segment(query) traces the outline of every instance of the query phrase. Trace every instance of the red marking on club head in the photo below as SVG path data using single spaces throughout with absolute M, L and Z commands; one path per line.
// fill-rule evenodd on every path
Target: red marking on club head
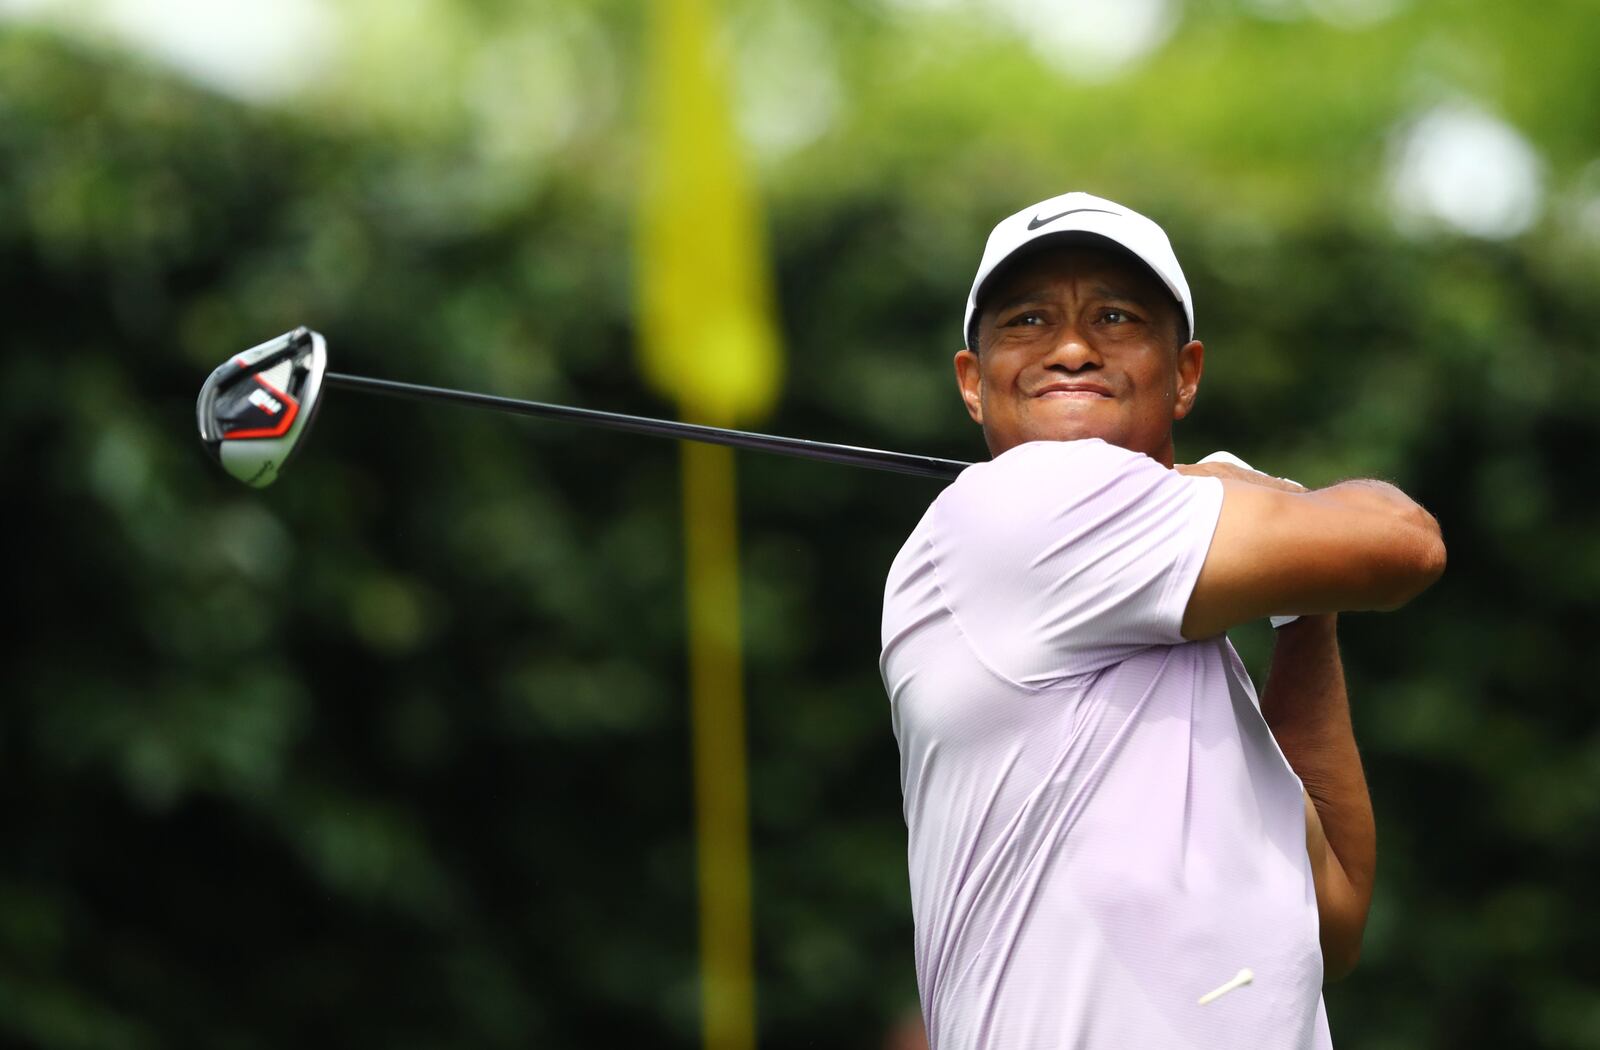
M 223 440 L 273 438 L 280 437 L 288 431 L 298 413 L 299 405 L 297 400 L 274 386 L 261 376 L 257 375 L 253 377 L 257 383 L 279 399 L 286 408 L 283 417 L 270 427 L 231 431 L 223 435 Z

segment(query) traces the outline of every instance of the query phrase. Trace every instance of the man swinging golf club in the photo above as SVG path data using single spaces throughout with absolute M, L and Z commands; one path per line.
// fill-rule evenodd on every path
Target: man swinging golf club
M 1007 217 L 990 234 L 969 299 L 955 374 L 967 412 L 982 427 L 992 460 L 969 468 L 937 497 L 892 563 L 885 594 L 881 667 L 900 751 L 920 998 L 932 1050 L 1319 1048 L 1331 1046 L 1320 987 L 1354 967 L 1373 887 L 1375 852 L 1371 807 L 1351 731 L 1333 614 L 1400 607 L 1441 575 L 1446 555 L 1435 519 L 1397 489 L 1378 481 L 1351 481 L 1314 491 L 1225 462 L 1174 467 L 1173 426 L 1193 409 L 1205 363 L 1187 283 L 1165 234 L 1153 221 L 1111 201 L 1070 192 Z M 1223 631 L 1259 617 L 1297 616 L 1277 633 L 1272 670 L 1260 699 Z

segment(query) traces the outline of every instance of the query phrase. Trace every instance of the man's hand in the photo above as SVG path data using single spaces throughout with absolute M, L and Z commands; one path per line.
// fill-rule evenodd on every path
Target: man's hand
M 1180 464 L 1173 467 L 1178 473 L 1188 476 L 1206 476 L 1241 482 L 1286 492 L 1301 493 L 1308 491 L 1305 487 L 1287 479 L 1275 477 L 1222 460 L 1213 460 L 1194 464 Z

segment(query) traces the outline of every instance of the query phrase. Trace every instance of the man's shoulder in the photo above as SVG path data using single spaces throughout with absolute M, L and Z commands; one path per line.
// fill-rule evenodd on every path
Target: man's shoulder
M 1069 505 L 1111 488 L 1119 477 L 1149 469 L 1164 473 L 1165 469 L 1147 456 L 1108 443 L 1097 437 L 1068 441 L 1037 441 L 1015 446 L 991 460 L 974 463 L 935 497 L 898 551 L 889 576 L 912 571 L 916 565 L 936 558 L 938 550 L 981 538 L 987 542 L 1023 526 L 1039 515 L 1053 517 L 1063 509 L 1061 496 L 1067 496 Z
M 1148 464 L 1158 466 L 1149 456 L 1106 442 L 1103 438 L 1092 437 L 1069 440 L 1040 440 L 1027 442 L 1013 447 L 990 460 L 976 463 L 962 472 L 947 491 L 966 482 L 998 477 L 1006 477 L 1039 470 L 1061 468 L 1082 470 L 1097 469 L 1125 469 Z
M 1009 513 L 1018 506 L 1044 499 L 1052 501 L 1064 493 L 1087 494 L 1098 490 L 1103 485 L 1132 474 L 1158 477 L 1167 469 L 1145 454 L 1111 444 L 1097 437 L 1063 441 L 1032 441 L 1013 447 L 991 460 L 974 464 L 965 470 L 933 500 L 932 512 L 965 509 L 984 514 Z
M 1129 500 L 1129 491 L 1145 492 L 1167 478 L 1180 478 L 1151 457 L 1095 438 L 1027 442 L 1007 450 L 997 457 L 970 465 L 935 497 L 904 542 L 895 560 L 896 565 L 934 554 L 934 548 L 975 539 L 993 540 L 1040 518 L 1053 520 L 1075 509 L 1093 514 L 1097 497 L 1108 497 L 1118 505 Z M 1130 488 L 1120 482 L 1138 478 Z

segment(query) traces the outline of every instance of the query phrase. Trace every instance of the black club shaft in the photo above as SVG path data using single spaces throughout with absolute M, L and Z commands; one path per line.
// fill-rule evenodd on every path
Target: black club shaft
M 951 481 L 970 463 L 941 458 L 758 433 L 476 393 L 382 379 L 329 372 L 324 377 L 324 385 L 400 398 L 468 405 L 506 413 L 562 421 L 611 430 L 682 439 Z

